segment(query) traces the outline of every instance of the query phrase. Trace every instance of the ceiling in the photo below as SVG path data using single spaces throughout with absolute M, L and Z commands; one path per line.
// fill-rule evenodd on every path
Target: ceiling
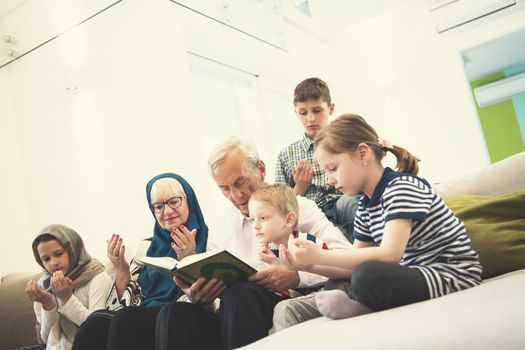
M 390 11 L 395 10 L 407 4 L 423 0 L 378 0 L 371 1 L 353 0 L 169 0 L 185 7 L 269 42 L 284 49 L 296 39 L 299 31 L 326 42 L 330 41 L 333 37 L 352 26 Z M 425 1 L 438 1 L 436 0 L 424 0 Z
M 205 0 L 182 0 L 187 6 L 194 6 L 198 3 L 202 4 L 202 8 L 211 13 L 217 13 L 216 9 L 222 8 L 230 12 L 229 20 L 235 22 L 239 16 L 247 17 L 258 16 L 262 11 L 276 15 L 288 22 L 315 36 L 325 39 L 363 21 L 396 9 L 417 0 L 376 0 L 372 1 L 352 0 Z
M 280 47 L 286 48 L 286 32 L 300 32 L 307 33 L 324 41 L 328 41 L 335 35 L 344 31 L 350 27 L 360 23 L 411 4 L 424 2 L 430 7 L 451 0 L 375 0 L 371 1 L 353 0 L 169 0 L 180 5 L 267 41 Z M 463 52 L 467 74 L 471 80 L 525 61 L 525 30 L 508 35 L 496 40 Z M 0 0 L 0 30 L 2 26 L 2 19 L 26 3 L 39 0 Z M 293 42 L 289 37 L 288 43 Z
M 372 18 L 397 9 L 409 3 L 413 3 L 415 0 L 375 0 L 371 1 L 353 0 L 310 0 L 306 3 L 309 3 L 314 20 L 318 21 L 333 31 L 342 31 L 352 26 Z
M 328 40 L 334 35 L 352 26 L 403 6 L 420 0 L 376 0 L 372 1 L 352 0 L 169 0 L 175 3 L 181 4 L 188 8 L 195 10 L 220 21 L 233 26 L 241 26 L 242 31 L 262 33 L 261 23 L 258 19 L 271 15 L 320 39 Z M 40 0 L 0 0 L 0 29 L 2 18 L 25 3 L 31 1 L 42 1 Z M 271 29 L 281 31 L 286 25 L 275 24 L 279 21 L 270 21 L 274 23 L 267 23 L 265 27 L 281 27 Z M 442 0 L 424 0 L 428 2 L 444 1 Z

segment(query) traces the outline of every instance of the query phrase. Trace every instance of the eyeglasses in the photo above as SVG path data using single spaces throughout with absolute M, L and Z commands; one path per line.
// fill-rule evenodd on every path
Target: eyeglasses
M 151 211 L 157 214 L 163 213 L 165 208 L 166 203 L 171 209 L 175 210 L 182 205 L 182 197 L 173 197 L 164 202 L 159 202 L 153 203 L 149 206 Z

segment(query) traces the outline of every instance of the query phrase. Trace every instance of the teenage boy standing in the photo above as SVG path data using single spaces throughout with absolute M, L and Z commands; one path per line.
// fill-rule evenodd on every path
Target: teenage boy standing
M 339 227 L 347 234 L 347 238 L 352 239 L 353 223 L 358 201 L 357 196 L 350 197 L 344 195 L 329 184 L 327 176 L 320 168 L 314 157 L 313 141 L 317 133 L 328 124 L 329 118 L 333 113 L 335 105 L 331 100 L 330 92 L 326 83 L 318 78 L 308 78 L 297 85 L 294 92 L 294 104 L 295 112 L 305 131 L 302 137 L 279 152 L 276 168 L 275 181 L 292 187 L 296 195 L 304 196 L 314 201 L 332 223 Z

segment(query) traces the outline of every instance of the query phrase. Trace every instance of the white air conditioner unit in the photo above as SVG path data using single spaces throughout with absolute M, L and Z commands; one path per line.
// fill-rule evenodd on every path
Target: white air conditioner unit
M 456 28 L 471 22 L 488 16 L 494 13 L 516 5 L 516 0 L 447 0 L 441 2 L 430 9 L 435 25 L 437 32 L 440 33 Z
M 484 107 L 509 99 L 518 94 L 525 93 L 525 73 L 521 73 L 508 78 L 504 79 L 488 84 L 480 86 L 474 89 L 474 94 L 478 104 L 480 107 Z

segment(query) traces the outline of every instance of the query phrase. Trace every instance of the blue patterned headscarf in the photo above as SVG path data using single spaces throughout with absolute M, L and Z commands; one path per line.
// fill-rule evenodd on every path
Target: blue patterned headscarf
M 142 301 L 141 305 L 151 307 L 161 306 L 176 300 L 181 293 L 182 293 L 171 278 L 146 266 L 141 272 L 138 279 L 139 284 L 145 297 Z M 208 228 L 205 222 L 196 196 L 192 188 L 184 178 L 174 173 L 165 173 L 154 177 L 148 183 L 146 187 L 146 192 L 148 204 L 151 204 L 151 191 L 154 184 L 157 180 L 165 178 L 172 178 L 180 183 L 185 193 L 189 210 L 188 220 L 184 225 L 191 231 L 197 228 L 196 243 L 196 253 L 205 252 L 206 248 L 208 233 Z M 155 217 L 154 235 L 146 256 L 158 257 L 169 256 L 177 259 L 177 255 L 170 245 L 173 241 L 169 232 L 161 227 Z

